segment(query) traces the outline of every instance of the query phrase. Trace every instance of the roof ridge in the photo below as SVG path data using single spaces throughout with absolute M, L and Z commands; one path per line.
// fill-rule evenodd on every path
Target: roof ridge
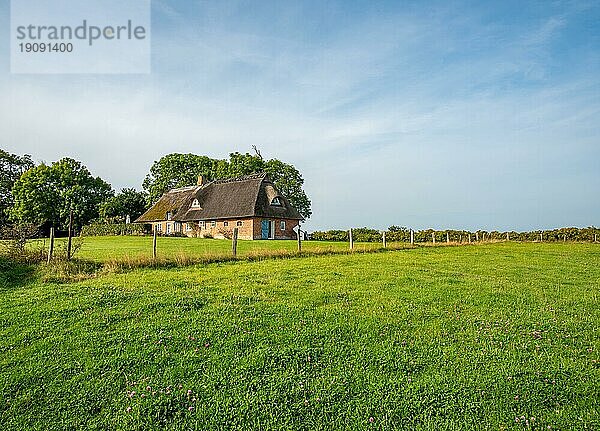
M 260 172 L 262 173 L 258 173 L 250 174 L 242 176 L 230 178 L 226 178 L 214 180 L 212 183 L 219 184 L 229 183 L 232 182 L 245 181 L 254 179 L 258 179 L 266 177 L 266 172 Z
M 193 186 L 186 186 L 177 188 L 173 188 L 167 191 L 167 193 L 174 192 L 190 191 L 197 188 L 202 187 L 200 186 L 195 185 Z

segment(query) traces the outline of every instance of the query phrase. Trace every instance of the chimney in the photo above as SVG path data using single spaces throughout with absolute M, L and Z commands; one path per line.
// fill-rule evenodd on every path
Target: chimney
M 201 175 L 198 175 L 197 184 L 199 186 L 201 186 L 207 183 L 207 179 Z

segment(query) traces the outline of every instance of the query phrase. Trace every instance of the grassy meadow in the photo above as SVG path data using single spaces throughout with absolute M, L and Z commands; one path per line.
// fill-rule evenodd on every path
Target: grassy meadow
M 362 253 L 220 263 L 163 269 L 149 268 L 100 274 L 78 282 L 45 282 L 39 269 L 2 262 L 0 317 L 0 430 L 94 429 L 99 430 L 226 430 L 443 430 L 600 429 L 600 245 L 568 243 L 499 243 L 458 247 L 426 247 L 378 253 Z M 131 256 L 151 250 L 147 238 L 87 238 L 77 257 L 100 261 L 116 256 Z M 178 252 L 228 252 L 230 243 L 160 238 L 159 250 Z M 240 253 L 249 253 L 262 242 L 240 242 Z M 295 247 L 294 242 L 271 242 L 268 247 Z M 330 246 L 306 241 L 305 247 Z
M 83 237 L 80 250 L 76 252 L 75 258 L 99 262 L 105 262 L 113 260 L 132 260 L 152 258 L 152 244 L 153 240 L 151 236 L 99 236 L 97 237 Z M 206 256 L 214 257 L 231 256 L 232 240 L 174 237 L 157 237 L 157 258 L 190 258 Z M 297 251 L 297 242 L 288 240 L 261 240 L 247 241 L 239 240 L 237 249 L 238 255 L 242 257 L 255 255 L 284 253 Z M 309 252 L 330 252 L 345 251 L 349 249 L 349 244 L 341 242 L 309 241 L 302 241 L 303 250 Z M 382 247 L 377 243 L 355 243 L 355 250 L 360 252 L 372 250 Z M 64 247 L 65 238 L 61 238 L 56 240 L 59 247 Z M 48 246 L 47 241 L 39 240 L 36 244 Z

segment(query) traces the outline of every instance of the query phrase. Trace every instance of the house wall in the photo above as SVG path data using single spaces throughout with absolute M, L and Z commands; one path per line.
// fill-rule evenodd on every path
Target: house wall
M 295 239 L 297 238 L 296 234 L 293 229 L 294 227 L 298 225 L 298 220 L 285 219 L 267 218 L 268 220 L 275 221 L 275 232 L 274 239 Z M 254 218 L 253 239 L 262 239 L 262 222 L 263 218 L 258 218 Z M 285 224 L 285 230 L 280 230 L 280 223 L 283 219 L 286 223 Z
M 258 239 L 262 239 L 262 218 L 253 218 L 216 220 L 213 228 L 211 221 L 206 221 L 203 228 L 198 222 L 190 222 L 191 230 L 187 230 L 187 223 L 184 222 L 180 224 L 180 232 L 190 237 L 203 237 L 224 238 L 227 236 L 231 237 L 234 227 L 238 227 L 238 238 L 247 240 Z M 275 221 L 275 239 L 296 239 L 296 234 L 293 228 L 299 224 L 297 220 L 284 219 L 268 219 Z M 175 221 L 161 221 L 152 223 L 153 229 L 157 229 L 160 224 L 159 234 L 163 235 L 167 235 L 169 223 L 170 227 L 170 234 L 175 233 Z M 286 220 L 285 230 L 280 229 L 280 224 L 281 220 Z M 242 226 L 237 226 L 238 221 L 242 221 Z M 228 226 L 224 226 L 227 222 Z

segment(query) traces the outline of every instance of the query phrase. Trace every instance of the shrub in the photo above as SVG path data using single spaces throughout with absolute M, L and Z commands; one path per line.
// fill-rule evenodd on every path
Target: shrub
M 109 223 L 105 223 L 95 222 L 97 223 L 92 223 L 83 227 L 81 234 L 84 236 L 108 236 L 131 235 L 145 235 L 150 233 L 151 231 L 150 225 L 142 224 Z
M 0 254 L 11 260 L 26 263 L 34 263 L 43 261 L 45 257 L 45 252 L 43 246 L 28 246 L 28 241 L 39 236 L 39 230 L 37 226 L 25 223 L 5 226 L 0 229 L 0 237 L 4 239 L 1 243 Z
M 219 229 L 219 233 L 226 239 L 232 239 L 233 237 L 233 229 L 229 228 L 224 228 L 224 227 Z
M 544 241 L 594 241 L 594 234 L 600 242 L 600 229 L 592 226 L 587 228 L 561 228 L 543 231 L 517 232 L 513 231 L 508 232 L 510 241 L 539 241 L 541 232 Z M 454 230 L 440 230 L 427 229 L 413 232 L 414 242 L 432 242 L 433 237 L 438 242 L 446 242 L 449 238 L 450 242 L 458 242 L 467 243 L 470 234 L 472 242 L 485 240 L 496 241 L 505 241 L 507 232 L 476 230 L 478 231 Z M 316 231 L 310 234 L 311 240 L 322 241 L 349 241 L 348 231 L 340 230 L 331 230 L 327 231 Z M 383 239 L 381 233 L 377 230 L 364 227 L 365 228 L 353 228 L 353 239 L 357 242 L 379 242 Z M 410 242 L 410 228 L 395 226 L 390 226 L 386 232 L 386 241 L 391 242 Z

